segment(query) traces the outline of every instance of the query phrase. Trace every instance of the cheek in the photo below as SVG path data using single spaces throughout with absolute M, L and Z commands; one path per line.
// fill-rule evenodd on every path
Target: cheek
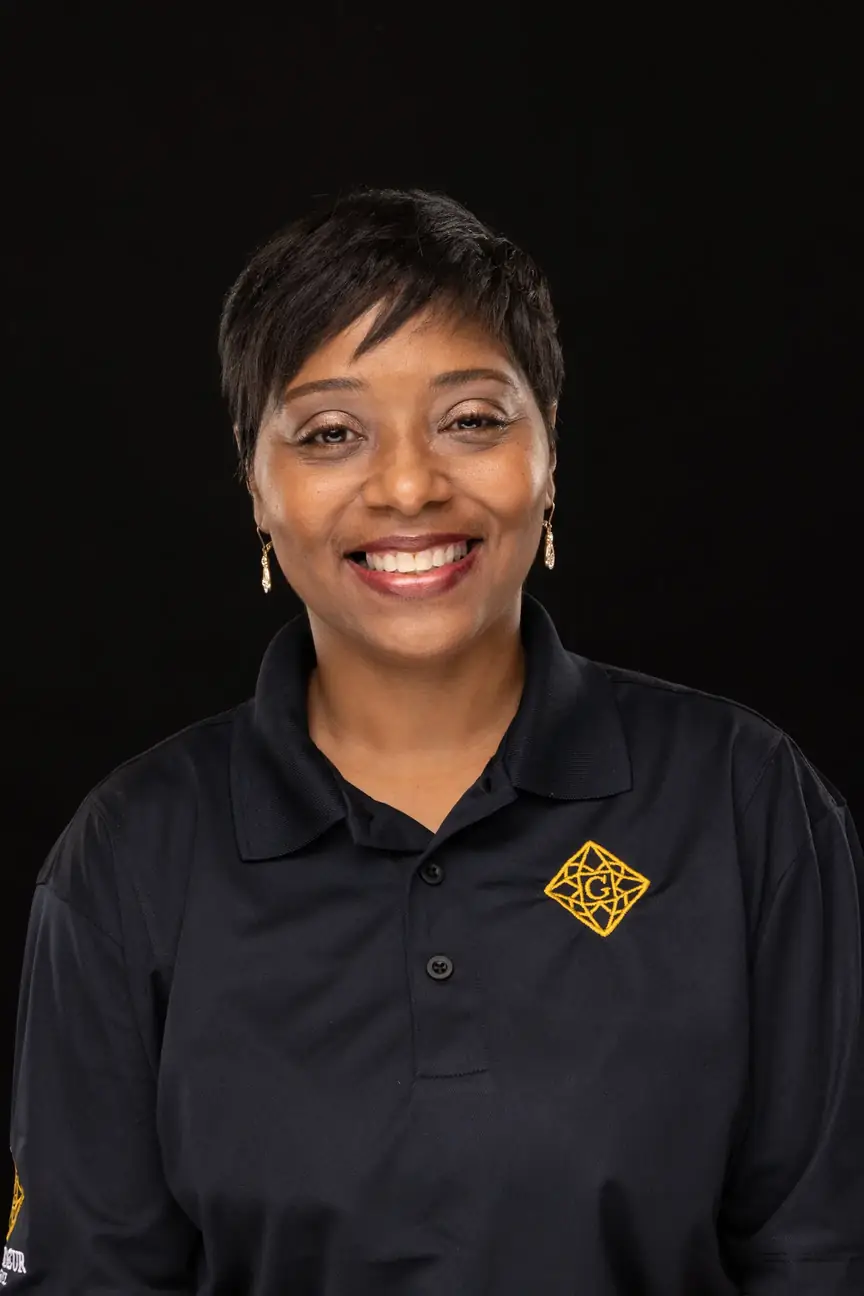
M 500 520 L 505 525 L 524 527 L 527 513 L 540 509 L 545 491 L 548 465 L 542 453 L 527 453 L 519 447 L 519 452 L 504 456 L 490 456 L 475 467 L 473 486 L 475 493 Z
M 260 480 L 262 497 L 273 525 L 273 530 L 279 532 L 284 546 L 291 549 L 307 549 L 320 544 L 320 540 L 330 529 L 332 515 L 337 511 L 341 494 L 330 483 L 312 480 L 293 464 L 277 470 L 271 465 L 269 471 L 262 473 Z

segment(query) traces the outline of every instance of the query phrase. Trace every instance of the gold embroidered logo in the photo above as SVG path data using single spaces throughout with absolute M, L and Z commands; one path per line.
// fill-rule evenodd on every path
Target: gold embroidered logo
M 8 1231 L 5 1239 L 8 1241 L 15 1227 L 21 1207 L 23 1203 L 25 1195 L 21 1186 L 17 1170 L 17 1166 L 15 1166 L 15 1173 L 13 1191 L 13 1197 Z
M 601 936 L 608 936 L 650 886 L 651 881 L 590 839 L 566 862 L 544 890 L 545 894 L 562 904 L 571 914 Z

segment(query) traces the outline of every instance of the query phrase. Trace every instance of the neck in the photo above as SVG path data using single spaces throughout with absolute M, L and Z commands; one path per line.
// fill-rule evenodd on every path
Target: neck
M 417 662 L 401 663 L 383 660 L 364 645 L 335 632 L 309 613 L 317 659 L 308 684 L 309 736 L 327 754 L 337 751 L 397 768 L 404 759 L 411 759 L 413 774 L 427 762 L 429 768 L 468 761 L 498 745 L 518 709 L 524 682 L 524 653 L 520 632 L 521 597 L 510 610 L 455 655 Z

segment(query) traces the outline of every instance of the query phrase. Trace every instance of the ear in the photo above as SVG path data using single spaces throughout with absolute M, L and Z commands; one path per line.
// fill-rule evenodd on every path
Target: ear
M 246 488 L 252 499 L 254 520 L 257 527 L 268 535 L 270 531 L 264 506 L 254 476 L 254 472 L 250 470 L 245 479 Z
M 558 407 L 558 403 L 554 402 L 549 408 L 547 414 L 547 424 L 550 429 L 554 429 L 556 425 Z M 550 457 L 550 465 L 549 467 L 550 479 L 555 470 L 557 463 L 557 455 L 556 448 L 550 439 L 549 447 Z
M 547 507 L 551 507 L 554 497 L 554 475 L 557 465 L 557 451 L 556 446 L 550 440 L 549 445 L 548 492 L 548 502 Z M 549 429 L 554 429 L 556 425 L 558 407 L 558 403 L 554 402 L 549 408 L 547 416 Z
M 271 530 L 266 512 L 256 492 L 253 495 L 253 514 L 256 527 L 266 535 L 270 535 Z
M 243 449 L 241 443 L 239 432 L 239 425 L 235 422 L 232 426 L 233 435 L 238 454 L 242 458 Z M 246 473 L 241 480 L 249 493 L 253 493 L 251 487 L 250 478 L 250 474 Z

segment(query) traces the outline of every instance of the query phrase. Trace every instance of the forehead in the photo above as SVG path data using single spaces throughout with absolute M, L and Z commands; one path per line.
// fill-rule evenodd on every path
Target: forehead
M 437 373 L 463 368 L 495 367 L 506 371 L 516 383 L 520 381 L 520 374 L 506 348 L 476 321 L 455 317 L 440 310 L 427 310 L 409 319 L 396 333 L 359 357 L 355 353 L 377 321 L 380 308 L 374 307 L 364 313 L 347 328 L 317 348 L 307 359 L 291 380 L 289 387 L 342 374 L 364 378 L 369 381 L 392 374 L 415 374 L 423 380 Z

